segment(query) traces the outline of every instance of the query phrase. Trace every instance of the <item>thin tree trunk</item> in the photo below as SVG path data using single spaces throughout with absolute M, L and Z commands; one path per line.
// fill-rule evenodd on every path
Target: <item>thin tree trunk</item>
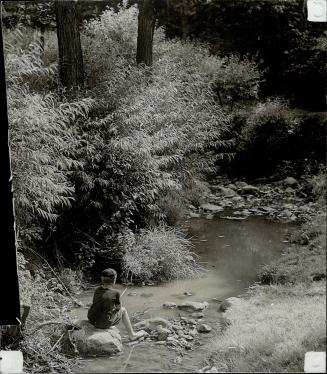
M 140 0 L 139 5 L 138 26 L 137 49 L 137 53 L 136 60 L 138 64 L 143 63 L 151 67 L 153 58 L 153 37 L 156 19 L 155 15 L 155 11 L 154 7 L 153 0 Z
M 45 45 L 45 36 L 44 38 L 45 30 L 45 25 L 42 24 L 40 28 L 40 44 L 42 56 L 43 57 Z
M 59 73 L 62 84 L 68 88 L 83 87 L 84 83 L 84 73 L 83 60 L 80 37 L 79 25 L 79 21 L 76 1 L 65 0 L 55 1 L 56 16 L 58 45 L 59 51 Z
M 8 129 L 9 130 L 7 110 L 6 83 L 5 77 L 4 56 L 2 32 L 2 23 L 0 19 L 0 85 L 2 108 L 0 112 L 0 172 L 0 185 L 1 211 L 5 221 L 0 226 L 1 248 L 1 261 L 2 267 L 0 273 L 1 303 L 0 314 L 0 325 L 18 325 L 20 318 L 20 311 L 19 288 L 17 267 L 16 241 L 14 207 L 12 181 L 10 153 Z

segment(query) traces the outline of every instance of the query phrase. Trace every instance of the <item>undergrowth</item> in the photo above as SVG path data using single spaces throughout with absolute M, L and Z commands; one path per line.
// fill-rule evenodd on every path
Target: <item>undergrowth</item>
M 258 275 L 261 285 L 252 286 L 239 302 L 225 313 L 224 318 L 229 321 L 227 330 L 223 331 L 221 336 L 217 337 L 210 348 L 211 353 L 210 358 L 219 371 L 234 372 L 302 372 L 304 367 L 304 356 L 307 351 L 326 351 L 326 320 L 325 316 L 326 304 L 326 214 L 325 208 L 326 196 L 326 175 L 322 173 L 313 179 L 315 195 L 315 199 L 319 202 L 320 207 L 315 219 L 304 223 L 292 236 L 287 252 L 278 259 L 260 269 Z M 303 237 L 308 238 L 303 243 Z

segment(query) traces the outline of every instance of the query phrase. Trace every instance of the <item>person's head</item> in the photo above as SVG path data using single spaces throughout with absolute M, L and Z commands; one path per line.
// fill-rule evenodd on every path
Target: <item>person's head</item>
M 103 270 L 101 278 L 101 280 L 103 284 L 108 286 L 113 285 L 115 284 L 117 277 L 117 273 L 114 269 L 110 268 L 106 268 L 108 269 Z

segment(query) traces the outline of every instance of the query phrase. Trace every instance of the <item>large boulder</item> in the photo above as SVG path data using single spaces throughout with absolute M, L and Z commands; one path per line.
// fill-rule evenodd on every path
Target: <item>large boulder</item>
M 76 329 L 72 332 L 71 337 L 72 341 L 75 345 L 78 351 L 78 353 L 84 356 L 108 356 L 113 355 L 122 351 L 122 344 L 121 337 L 119 331 L 116 327 L 112 327 L 108 329 L 98 329 L 93 326 L 88 320 L 79 320 L 73 323 Z
M 199 302 L 187 301 L 189 302 L 185 302 L 179 305 L 178 306 L 179 309 L 184 310 L 191 312 L 196 312 L 204 310 L 206 307 L 207 309 L 208 303 L 206 302 Z

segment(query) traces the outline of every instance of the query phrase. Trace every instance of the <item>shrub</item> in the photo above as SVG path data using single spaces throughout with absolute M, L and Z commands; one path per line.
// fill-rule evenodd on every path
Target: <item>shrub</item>
M 35 235 L 40 235 L 41 233 L 36 222 L 42 220 L 50 222 L 55 221 L 62 207 L 69 207 L 73 198 L 74 189 L 69 179 L 69 173 L 73 170 L 82 166 L 81 161 L 77 161 L 75 157 L 76 150 L 80 145 L 80 139 L 72 123 L 79 118 L 85 118 L 93 102 L 88 99 L 70 102 L 61 99 L 59 95 L 50 91 L 46 94 L 35 92 L 36 88 L 43 85 L 49 88 L 48 82 L 52 79 L 55 73 L 55 69 L 45 67 L 34 45 L 30 45 L 30 50 L 18 50 L 14 44 L 6 43 L 5 61 L 7 74 L 9 130 L 12 156 L 13 182 L 15 191 L 16 211 L 17 222 L 20 229 L 31 235 L 31 227 L 36 224 Z
M 154 40 L 155 59 L 152 67 L 139 66 L 135 64 L 137 12 L 135 7 L 126 8 L 122 6 L 117 13 L 109 9 L 99 17 L 85 24 L 82 38 L 85 55 L 86 75 L 91 88 L 90 93 L 97 103 L 87 120 L 78 127 L 84 144 L 79 150 L 79 158 L 85 162 L 83 168 L 72 175 L 75 187 L 76 199 L 71 209 L 61 216 L 58 239 L 60 248 L 87 267 L 102 267 L 105 263 L 119 260 L 118 234 L 126 229 L 137 230 L 162 221 L 165 217 L 159 202 L 160 197 L 183 195 L 184 182 L 190 174 L 204 173 L 213 170 L 215 159 L 221 156 L 221 151 L 230 152 L 234 142 L 229 139 L 230 119 L 216 103 L 212 86 L 215 79 L 215 72 L 221 63 L 220 58 L 211 56 L 205 46 L 177 41 L 164 41 L 162 29 L 156 29 Z
M 181 278 L 188 278 L 198 276 L 201 272 L 201 267 L 196 264 L 194 255 L 190 241 L 186 239 L 182 232 L 175 228 L 170 228 L 163 226 L 157 228 L 141 230 L 139 234 L 134 234 L 130 231 L 125 233 L 121 238 L 121 245 L 123 248 L 123 271 L 126 278 L 131 280 L 135 278 L 139 280 L 160 280 L 164 281 Z
M 170 226 L 174 226 L 178 225 L 184 217 L 186 212 L 186 206 L 185 201 L 181 193 L 175 192 L 177 193 L 168 192 L 168 193 L 160 197 L 157 203 L 159 210 L 162 215 L 165 222 Z
M 281 269 L 276 265 L 272 264 L 274 265 L 267 265 L 263 266 L 258 275 L 258 279 L 261 283 L 262 284 L 284 284 L 289 282 L 289 277 L 287 273 Z
M 246 57 L 242 59 L 236 55 L 232 55 L 229 57 L 222 59 L 222 64 L 220 69 L 217 69 L 215 80 L 215 89 L 217 93 L 219 102 L 222 107 L 229 106 L 230 111 L 232 111 L 235 103 L 242 101 L 253 99 L 258 99 L 259 86 L 262 79 L 262 74 L 259 69 L 257 62 Z
M 245 123 L 241 129 L 239 135 L 239 143 L 235 163 L 238 168 L 253 174 L 267 174 L 271 172 L 284 160 L 293 159 L 294 155 L 292 153 L 296 144 L 296 140 L 298 133 L 298 127 L 300 120 L 298 115 L 289 109 L 286 102 L 278 98 L 270 98 L 266 102 L 257 104 L 252 111 L 247 117 Z

